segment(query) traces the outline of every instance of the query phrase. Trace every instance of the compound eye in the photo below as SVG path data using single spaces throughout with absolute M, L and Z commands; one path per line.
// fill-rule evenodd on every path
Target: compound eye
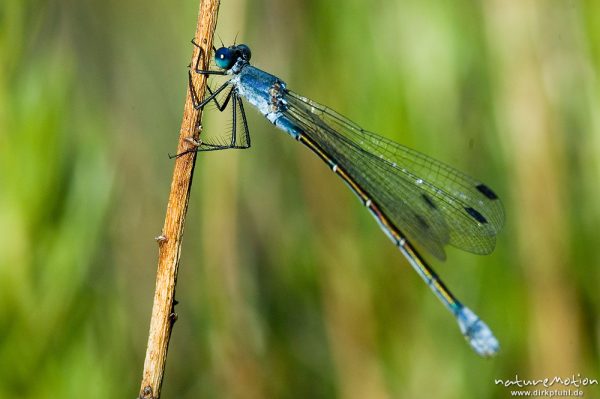
M 219 68 L 228 70 L 234 65 L 235 61 L 234 52 L 229 49 L 230 48 L 222 47 L 215 52 L 215 63 Z
M 246 45 L 245 44 L 241 44 L 237 46 L 237 49 L 239 53 L 244 60 L 249 61 L 251 57 L 251 52 L 250 48 Z

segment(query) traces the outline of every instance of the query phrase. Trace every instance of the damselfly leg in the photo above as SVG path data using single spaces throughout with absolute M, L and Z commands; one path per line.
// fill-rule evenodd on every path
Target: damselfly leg
M 231 105 L 232 116 L 231 119 L 231 129 L 229 134 L 214 137 L 202 137 L 199 141 L 197 147 L 186 151 L 176 156 L 180 156 L 190 152 L 211 151 L 229 149 L 245 149 L 250 147 L 251 143 L 246 116 L 242 101 L 235 87 L 226 82 L 213 91 L 208 84 L 207 87 L 208 95 L 201 101 L 193 84 L 192 75 L 192 71 L 188 71 L 188 82 L 191 98 L 195 109 L 203 109 L 208 104 L 212 102 L 221 113 Z M 200 70 L 199 65 L 203 52 L 202 48 L 192 41 L 194 45 L 200 48 L 200 52 L 197 59 L 194 72 L 204 75 L 224 75 L 220 71 Z M 226 93 L 224 98 L 219 101 L 219 94 Z

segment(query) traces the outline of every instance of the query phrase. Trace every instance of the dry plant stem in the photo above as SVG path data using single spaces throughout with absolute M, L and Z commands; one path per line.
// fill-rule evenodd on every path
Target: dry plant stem
M 189 198 L 196 156 L 194 151 L 180 157 L 176 158 L 164 226 L 161 236 L 157 237 L 159 248 L 159 254 L 156 284 L 147 349 L 139 397 L 144 399 L 159 398 L 164 372 L 169 342 L 173 324 L 176 318 L 174 311 L 174 298 L 184 225 Z M 200 66 L 203 70 L 208 67 L 208 57 L 212 44 L 219 6 L 219 0 L 201 0 L 196 32 L 194 40 L 203 48 L 203 55 Z M 198 141 L 201 111 L 194 108 L 192 99 L 188 89 L 181 126 L 177 154 L 193 148 L 193 142 Z M 197 90 L 199 98 L 203 98 L 207 81 L 206 76 L 192 73 L 192 81 Z M 190 65 L 194 68 L 200 49 L 193 46 L 193 53 Z

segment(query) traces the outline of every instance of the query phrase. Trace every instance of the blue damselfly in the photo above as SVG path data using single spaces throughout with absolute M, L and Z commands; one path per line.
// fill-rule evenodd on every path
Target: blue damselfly
M 202 100 L 198 98 L 190 76 L 190 88 L 195 107 L 199 110 L 212 101 L 223 112 L 230 103 L 233 111 L 231 136 L 215 141 L 203 140 L 196 143 L 196 148 L 182 153 L 250 147 L 250 139 L 242 98 L 257 108 L 269 121 L 317 154 L 353 191 L 376 220 L 381 228 L 406 258 L 410 264 L 457 320 L 461 331 L 474 350 L 480 355 L 489 356 L 498 352 L 499 343 L 487 325 L 468 308 L 461 304 L 417 251 L 415 243 L 439 259 L 445 259 L 444 245 L 451 245 L 476 254 L 488 254 L 494 250 L 496 236 L 504 222 L 504 211 L 500 199 L 488 186 L 436 160 L 361 128 L 353 122 L 324 106 L 290 91 L 281 79 L 250 65 L 251 52 L 248 46 L 242 44 L 215 49 L 215 60 L 218 70 L 203 70 L 199 68 L 202 51 L 196 62 L 194 73 L 206 75 L 228 75 L 232 77 Z M 222 102 L 218 101 L 218 95 L 225 96 Z

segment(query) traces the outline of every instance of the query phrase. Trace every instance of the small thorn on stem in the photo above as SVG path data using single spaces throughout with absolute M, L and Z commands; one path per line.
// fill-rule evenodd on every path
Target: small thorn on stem
M 152 387 L 148 385 L 149 386 L 145 386 L 139 398 L 142 399 L 154 399 Z
M 162 234 L 154 238 L 159 244 L 161 244 L 167 241 L 167 237 Z
M 169 318 L 171 321 L 171 323 L 175 323 L 176 322 L 178 318 L 178 314 L 175 311 L 175 307 L 179 302 L 174 298 L 173 297 L 172 310 L 170 314 L 169 313 Z
M 184 140 L 189 143 L 193 145 L 195 147 L 200 147 L 202 144 L 201 140 L 197 140 L 193 137 L 186 137 Z

